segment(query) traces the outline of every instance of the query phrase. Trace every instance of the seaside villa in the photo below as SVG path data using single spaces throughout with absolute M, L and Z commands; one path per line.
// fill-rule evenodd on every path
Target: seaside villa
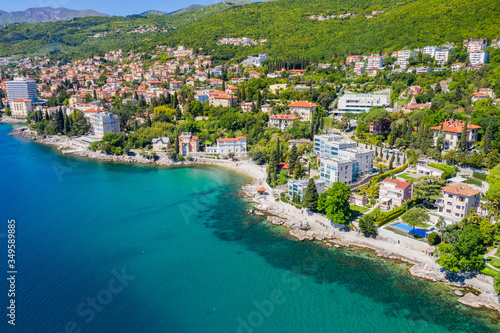
M 411 184 L 407 182 L 388 178 L 383 180 L 380 186 L 379 194 L 381 206 L 382 209 L 386 210 L 390 210 L 396 207 L 400 207 L 403 203 L 411 198 Z
M 450 220 L 453 222 L 461 221 L 465 217 L 470 215 L 470 213 L 476 211 L 479 206 L 479 203 L 481 199 L 480 192 L 465 184 L 454 184 L 442 187 L 442 198 L 436 199 L 436 205 L 438 206 L 438 210 L 446 220 Z

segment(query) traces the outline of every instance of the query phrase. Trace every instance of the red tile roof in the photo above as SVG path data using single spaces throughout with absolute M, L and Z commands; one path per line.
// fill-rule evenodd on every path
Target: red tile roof
M 453 185 L 446 186 L 441 188 L 444 192 L 453 194 L 457 194 L 469 197 L 474 196 L 480 193 L 480 191 L 476 190 L 469 186 L 464 184 L 451 184 Z
M 315 107 L 318 105 L 316 104 L 305 101 L 298 101 L 290 104 L 289 103 L 289 107 Z
M 464 124 L 466 124 L 463 122 L 458 120 L 454 121 L 453 120 L 449 120 L 443 123 L 443 131 L 446 132 L 458 133 L 462 133 Z M 467 125 L 467 129 L 468 133 L 471 129 L 480 129 L 481 127 L 477 125 L 475 125 L 468 123 Z M 434 130 L 439 130 L 441 129 L 441 125 L 432 127 L 430 128 Z
M 240 139 L 246 139 L 246 137 L 238 137 L 236 138 L 221 138 L 217 139 L 218 143 L 219 141 L 224 142 L 229 142 L 240 141 Z
M 386 182 L 396 184 L 396 188 L 406 189 L 409 185 L 410 187 L 410 183 L 393 179 L 389 178 L 385 178 L 383 182 Z
M 290 120 L 292 120 L 299 119 L 299 117 L 291 115 L 282 114 L 278 114 L 270 117 L 270 119 Z

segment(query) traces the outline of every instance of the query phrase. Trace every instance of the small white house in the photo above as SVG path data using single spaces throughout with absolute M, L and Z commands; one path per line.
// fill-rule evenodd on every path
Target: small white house
M 428 165 L 417 165 L 416 170 L 417 174 L 420 175 L 424 175 L 429 176 L 436 177 L 440 178 L 442 176 L 443 172 L 443 171 L 436 168 L 432 167 Z

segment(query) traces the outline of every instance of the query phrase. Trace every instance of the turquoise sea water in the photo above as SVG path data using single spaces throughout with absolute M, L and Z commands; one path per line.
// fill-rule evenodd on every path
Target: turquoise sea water
M 474 310 L 459 304 L 456 298 L 445 285 L 412 278 L 406 271 L 407 266 L 382 260 L 362 251 L 324 248 L 321 244 L 297 242 L 287 237 L 284 229 L 267 225 L 261 217 L 246 215 L 251 203 L 239 196 L 241 186 L 247 180 L 238 174 L 215 168 L 185 168 L 169 169 L 95 162 L 56 154 L 53 149 L 20 138 L 7 136 L 11 126 L 0 124 L 0 163 L 2 179 L 0 207 L 2 224 L 0 244 L 2 274 L 6 274 L 6 219 L 15 218 L 17 227 L 17 271 L 16 292 L 17 314 L 15 329 L 9 326 L 3 309 L 0 331 L 7 332 L 260 332 L 500 332 L 496 314 L 486 311 Z M 5 309 L 7 284 L 2 277 L 0 285 L 0 308 Z

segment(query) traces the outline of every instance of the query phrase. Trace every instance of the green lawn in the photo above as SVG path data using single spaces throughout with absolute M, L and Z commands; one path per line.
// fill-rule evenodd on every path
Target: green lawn
M 488 257 L 487 260 L 487 262 L 493 266 L 498 269 L 500 269 L 500 259 L 498 258 L 492 257 Z
M 414 178 L 410 177 L 408 172 L 405 172 L 405 173 L 397 175 L 396 176 L 396 177 L 400 177 L 407 180 L 414 180 Z
M 360 206 L 354 205 L 350 205 L 350 207 L 353 212 L 353 218 L 356 218 L 361 215 L 365 213 L 370 210 L 367 208 L 365 208 Z
M 363 214 L 367 212 L 368 210 L 369 212 L 369 208 L 361 207 L 363 206 L 354 205 L 350 205 L 351 210 L 355 210 L 358 211 Z
M 485 267 L 482 271 L 481 269 L 481 273 L 489 275 L 494 277 L 495 276 L 499 273 L 488 267 Z

